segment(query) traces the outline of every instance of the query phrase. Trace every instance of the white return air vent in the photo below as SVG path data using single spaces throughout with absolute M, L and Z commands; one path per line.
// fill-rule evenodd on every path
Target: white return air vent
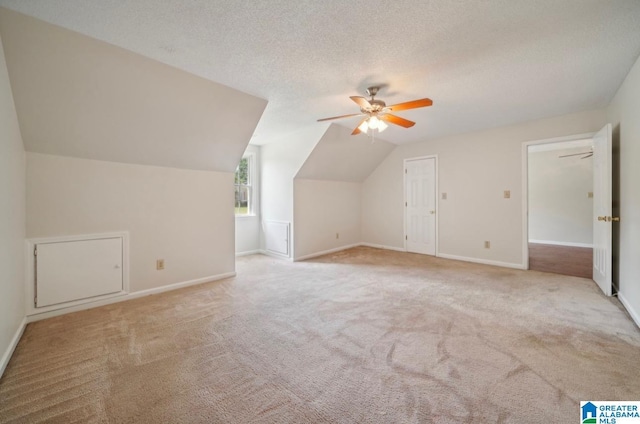
M 265 246 L 267 252 L 274 253 L 278 255 L 286 256 L 288 257 L 290 253 L 290 226 L 289 222 L 267 220 L 264 222 Z
M 107 234 L 29 240 L 32 262 L 30 268 L 33 273 L 30 284 L 29 311 L 33 314 L 63 308 L 128 293 L 128 233 Z

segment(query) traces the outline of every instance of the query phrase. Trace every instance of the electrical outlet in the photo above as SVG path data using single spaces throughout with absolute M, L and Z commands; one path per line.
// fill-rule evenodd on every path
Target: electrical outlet
M 447 194 L 448 193 L 444 192 L 442 194 L 442 200 L 447 200 Z
M 158 259 L 156 262 L 156 269 L 159 270 L 164 270 L 164 259 Z
M 336 233 L 336 239 L 339 239 L 339 233 Z
M 489 249 L 490 249 L 490 241 L 485 241 L 484 244 L 484 248 Z
M 510 190 L 505 190 L 504 193 L 504 197 L 505 199 L 509 199 L 510 197 Z

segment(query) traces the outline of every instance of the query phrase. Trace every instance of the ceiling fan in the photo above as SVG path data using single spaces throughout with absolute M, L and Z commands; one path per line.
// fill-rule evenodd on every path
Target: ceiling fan
M 583 159 L 588 158 L 593 156 L 593 149 L 590 149 L 590 151 L 586 152 L 577 153 L 573 154 L 561 155 L 557 157 L 561 158 L 565 158 L 568 157 L 584 155 L 584 156 L 579 159 Z
M 353 96 L 349 97 L 360 107 L 360 113 L 350 114 L 320 119 L 317 121 L 319 122 L 358 116 L 364 116 L 359 125 L 353 130 L 352 135 L 356 135 L 362 132 L 366 133 L 370 129 L 380 132 L 388 127 L 387 122 L 393 124 L 407 128 L 412 127 L 416 123 L 390 113 L 405 110 L 430 106 L 434 103 L 427 98 L 405 102 L 389 106 L 388 107 L 383 100 L 374 99 L 380 88 L 379 86 L 373 86 L 366 89 L 367 95 L 371 96 L 370 100 L 360 96 Z

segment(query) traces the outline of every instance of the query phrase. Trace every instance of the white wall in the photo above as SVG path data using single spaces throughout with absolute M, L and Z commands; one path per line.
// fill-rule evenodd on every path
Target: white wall
M 640 58 L 635 64 L 607 109 L 607 118 L 614 128 L 614 182 L 614 213 L 618 213 L 621 219 L 618 227 L 613 226 L 619 236 L 619 244 L 615 249 L 619 255 L 617 259 L 619 266 L 618 282 L 619 298 L 625 305 L 636 321 L 640 325 L 640 166 L 640 97 Z
M 591 246 L 593 241 L 593 199 L 589 197 L 589 193 L 593 191 L 593 158 L 582 159 L 582 156 L 558 157 L 589 151 L 589 147 L 578 147 L 541 151 L 531 151 L 531 146 L 528 157 L 529 209 L 529 240 L 534 241 L 552 243 L 568 243 Z
M 370 137 L 363 135 L 351 136 L 352 130 L 335 124 L 331 124 L 313 149 L 296 175 L 294 183 L 294 258 L 298 259 L 335 249 L 347 247 L 361 242 L 361 202 L 362 182 L 384 159 L 396 146 L 378 137 L 373 143 Z
M 244 216 L 235 218 L 235 251 L 237 255 L 256 253 L 260 250 L 261 228 L 260 216 L 256 215 L 254 216 Z
M 439 250 L 440 254 L 517 266 L 522 266 L 522 142 L 597 131 L 605 124 L 605 110 L 594 110 L 504 127 L 400 146 L 393 151 L 364 182 L 362 206 L 362 233 L 364 242 L 398 248 L 404 248 L 403 221 L 403 159 L 434 154 L 439 156 L 439 199 L 444 191 L 448 194 L 447 200 L 439 200 Z M 503 199 L 503 190 L 511 190 L 511 199 Z M 491 241 L 491 249 L 486 249 L 482 246 L 485 240 Z
M 260 146 L 248 145 L 244 154 L 251 153 L 254 159 L 253 178 L 254 193 L 253 202 L 253 209 L 254 215 L 240 216 L 236 216 L 235 221 L 235 248 L 236 254 L 255 252 L 260 249 L 260 233 L 261 229 L 260 222 L 260 170 L 261 166 L 260 159 Z
M 12 95 L 2 44 L 0 39 L 0 376 L 2 373 L 12 346 L 12 340 L 19 329 L 25 314 L 24 289 L 24 248 L 25 226 L 25 155 Z
M 130 231 L 130 283 L 132 292 L 233 272 L 235 266 L 234 243 L 233 173 L 187 170 L 80 159 L 34 153 L 27 153 L 27 237 L 32 238 L 99 233 L 114 231 Z M 155 270 L 156 259 L 165 259 L 165 270 Z
M 295 259 L 342 247 L 353 245 L 361 242 L 360 220 L 361 216 L 361 183 L 333 181 L 309 180 L 295 178 L 294 186 Z M 340 235 L 336 239 L 336 233 Z
M 262 221 L 274 220 L 292 223 L 294 218 L 293 207 L 293 181 L 294 177 L 326 130 L 327 125 L 317 125 L 285 136 L 261 147 L 261 214 Z M 264 249 L 264 239 L 261 238 L 261 249 Z M 294 246 L 289 246 L 291 251 Z

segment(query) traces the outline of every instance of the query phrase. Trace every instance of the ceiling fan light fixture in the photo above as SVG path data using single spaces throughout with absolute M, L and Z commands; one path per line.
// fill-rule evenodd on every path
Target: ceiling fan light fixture
M 358 128 L 361 132 L 366 134 L 369 130 L 381 132 L 385 130 L 388 126 L 384 121 L 376 116 L 370 116 L 361 123 Z

